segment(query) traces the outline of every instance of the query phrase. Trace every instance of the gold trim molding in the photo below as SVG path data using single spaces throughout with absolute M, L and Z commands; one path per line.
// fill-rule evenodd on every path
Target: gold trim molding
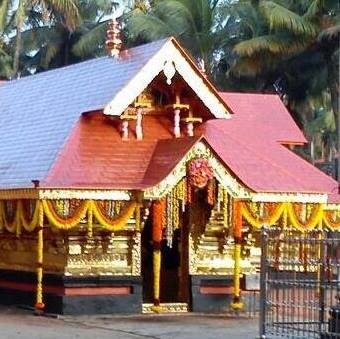
M 134 193 L 130 191 L 116 190 L 111 190 L 99 189 L 95 190 L 83 189 L 41 189 L 30 188 L 26 189 L 12 189 L 0 190 L 0 200 L 25 199 L 48 199 L 52 200 L 67 199 L 73 199 L 86 200 L 90 199 L 95 200 L 117 200 L 130 201 Z
M 188 304 L 186 303 L 161 303 L 160 305 L 160 309 L 159 313 L 187 313 L 188 311 Z M 154 304 L 150 303 L 143 303 L 142 308 L 142 313 L 145 314 L 151 314 L 155 313 L 153 310 Z
M 326 204 L 328 198 L 327 194 L 307 193 L 252 193 L 252 198 L 250 199 L 254 202 L 276 202 L 309 203 L 319 203 Z

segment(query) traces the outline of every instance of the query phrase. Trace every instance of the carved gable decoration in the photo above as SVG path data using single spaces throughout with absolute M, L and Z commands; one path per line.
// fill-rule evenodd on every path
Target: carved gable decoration
M 195 64 L 180 46 L 174 38 L 170 38 L 163 46 L 139 71 L 121 90 L 117 92 L 113 99 L 106 106 L 104 110 L 105 115 L 120 116 L 127 108 L 130 105 L 141 98 L 145 101 L 145 90 L 158 74 L 163 73 L 165 77 L 167 85 L 171 85 L 173 78 L 177 72 L 186 83 L 196 94 L 204 104 L 216 118 L 230 118 L 227 106 L 214 87 L 201 73 Z

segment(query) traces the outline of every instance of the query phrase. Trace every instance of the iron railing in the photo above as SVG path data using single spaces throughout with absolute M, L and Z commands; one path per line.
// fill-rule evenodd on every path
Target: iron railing
M 323 230 L 316 230 L 301 232 L 292 229 L 272 228 L 263 228 L 261 238 L 261 272 L 260 321 L 260 338 L 310 338 L 331 339 L 340 338 L 340 306 L 339 301 L 340 293 L 340 232 L 331 232 Z

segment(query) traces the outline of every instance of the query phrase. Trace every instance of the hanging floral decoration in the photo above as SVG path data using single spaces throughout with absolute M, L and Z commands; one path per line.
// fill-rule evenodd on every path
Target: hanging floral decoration
M 165 222 L 166 206 L 166 199 L 164 198 L 159 200 L 158 200 L 153 203 L 153 219 L 152 240 L 155 242 L 161 242 L 162 240 L 162 235 L 163 229 L 165 226 L 166 220 Z
M 322 223 L 323 210 L 321 205 L 315 205 L 311 213 L 309 218 L 307 220 L 306 210 L 304 206 L 299 206 L 300 210 L 300 217 L 298 212 L 296 212 L 294 204 L 290 204 L 286 203 L 285 205 L 287 211 L 288 219 L 292 225 L 294 227 L 299 230 L 304 231 L 312 229 L 320 225 L 321 221 Z
M 267 206 L 262 204 L 262 209 L 259 205 L 256 210 L 257 213 L 255 215 L 251 212 L 254 211 L 254 206 L 245 202 L 241 202 L 240 208 L 243 218 L 251 225 L 256 228 L 260 228 L 264 225 L 272 225 L 276 224 L 281 217 L 285 209 L 285 204 L 278 204 L 269 214 L 269 210 L 265 210 Z M 262 213 L 262 217 L 260 216 Z
M 204 158 L 197 158 L 190 161 L 188 167 L 189 183 L 193 186 L 198 188 L 202 188 L 206 187 L 209 181 L 213 179 L 214 175 L 213 169 L 208 160 Z
M 79 225 L 80 221 L 85 218 L 88 210 L 91 206 L 91 201 L 87 201 L 81 202 L 76 210 L 71 214 L 66 215 L 65 211 L 63 217 L 60 216 L 60 213 L 53 202 L 49 200 L 43 200 L 42 203 L 45 214 L 50 224 L 56 228 L 66 230 L 71 229 Z
M 323 222 L 325 225 L 327 227 L 332 230 L 334 230 L 340 228 L 340 208 L 339 210 L 335 210 L 331 211 L 324 210 L 323 217 Z
M 243 308 L 243 304 L 241 301 L 241 290 L 240 286 L 241 268 L 241 253 L 242 231 L 242 202 L 236 201 L 234 204 L 233 214 L 234 236 L 235 245 L 234 248 L 234 295 L 233 301 L 230 306 L 235 310 L 240 310 Z
M 207 203 L 212 206 L 214 206 L 216 202 L 216 183 L 214 179 L 210 179 L 207 186 Z
M 126 225 L 135 212 L 137 206 L 137 202 L 132 202 L 128 203 L 126 207 L 120 211 L 120 214 L 112 218 L 108 216 L 102 211 L 98 205 L 97 201 L 92 201 L 91 206 L 93 211 L 93 215 L 100 225 L 105 229 L 111 232 L 122 231 Z

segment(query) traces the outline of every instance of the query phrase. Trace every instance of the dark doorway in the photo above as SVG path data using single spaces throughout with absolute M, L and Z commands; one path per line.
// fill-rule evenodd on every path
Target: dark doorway
M 160 299 L 161 303 L 187 303 L 189 300 L 189 284 L 188 261 L 188 225 L 185 212 L 181 217 L 180 223 L 181 227 L 173 232 L 172 245 L 170 247 L 165 238 L 162 242 L 161 250 L 162 256 L 161 267 L 160 290 Z M 142 235 L 142 266 L 143 288 L 143 303 L 153 303 L 153 256 L 152 233 L 152 221 L 150 217 L 143 228 Z

